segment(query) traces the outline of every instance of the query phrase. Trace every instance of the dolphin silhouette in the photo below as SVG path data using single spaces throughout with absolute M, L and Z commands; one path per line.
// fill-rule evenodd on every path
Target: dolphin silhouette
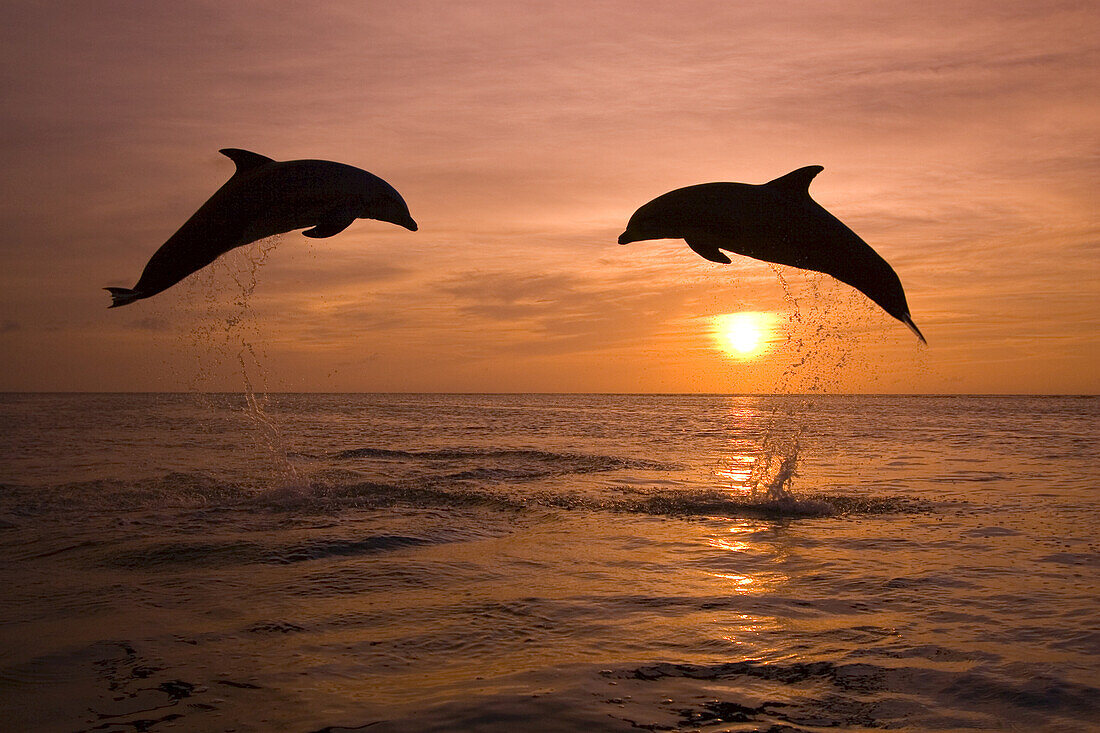
M 228 148 L 218 151 L 236 163 L 235 174 L 199 208 L 153 255 L 133 289 L 109 287 L 112 309 L 162 292 L 230 250 L 270 236 L 298 229 L 309 228 L 303 235 L 313 238 L 326 238 L 338 234 L 358 218 L 386 221 L 414 231 L 418 228 L 400 194 L 384 180 L 366 171 L 341 163 L 318 160 L 278 161 L 243 149 Z
M 825 273 L 859 290 L 895 318 L 909 327 L 923 343 L 927 343 L 911 317 L 900 279 L 890 265 L 861 238 L 811 198 L 807 187 L 823 166 L 807 166 L 761 185 L 738 183 L 708 183 L 681 188 L 659 196 L 635 211 L 618 240 L 619 244 L 658 239 L 683 239 L 694 252 L 713 262 L 728 264 L 732 261 L 720 249 L 769 262 Z

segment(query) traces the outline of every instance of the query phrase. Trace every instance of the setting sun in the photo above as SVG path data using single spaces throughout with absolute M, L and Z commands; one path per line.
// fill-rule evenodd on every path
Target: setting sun
M 759 312 L 743 312 L 719 315 L 715 318 L 714 335 L 721 349 L 730 355 L 740 358 L 747 358 L 760 353 L 771 336 L 774 317 L 770 314 Z

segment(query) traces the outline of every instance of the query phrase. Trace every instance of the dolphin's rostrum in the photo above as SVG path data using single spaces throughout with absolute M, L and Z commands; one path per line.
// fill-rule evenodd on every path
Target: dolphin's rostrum
M 646 203 L 634 213 L 619 240 L 620 244 L 653 239 L 685 239 L 690 248 L 705 259 L 726 264 L 732 262 L 720 249 L 765 261 L 826 273 L 862 292 L 892 316 L 905 324 L 925 343 L 924 337 L 912 320 L 900 280 L 890 265 L 856 234 L 811 198 L 807 189 L 811 180 L 824 169 L 820 166 L 808 166 L 761 185 L 738 183 L 707 183 L 674 190 Z
M 400 194 L 384 180 L 366 171 L 341 163 L 317 160 L 276 161 L 265 156 L 239 149 L 229 148 L 219 150 L 236 164 L 235 174 L 199 208 L 153 255 L 133 289 L 110 287 L 113 308 L 160 293 L 230 250 L 270 236 L 308 227 L 303 234 L 314 239 L 337 235 L 358 218 L 382 220 L 416 231 L 417 226 Z

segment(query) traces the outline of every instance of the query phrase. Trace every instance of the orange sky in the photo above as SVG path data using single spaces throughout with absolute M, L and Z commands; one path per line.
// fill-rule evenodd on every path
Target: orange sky
M 640 391 L 1099 392 L 1100 223 L 1097 216 L 1100 12 L 1086 2 L 509 2 L 186 2 L 8 3 L 0 10 L 2 213 L 0 288 L 0 390 L 116 390 L 241 389 L 240 344 L 252 344 L 248 375 L 271 389 L 313 391 Z M 280 159 L 323 158 L 357 165 L 384 177 L 405 196 L 420 232 L 360 220 L 336 238 L 314 241 L 288 233 L 268 255 L 246 309 L 236 304 L 249 260 L 240 253 L 152 299 L 109 311 L 104 285 L 132 286 L 152 252 L 231 174 L 234 166 L 215 151 L 232 145 Z M 930 347 L 845 285 L 787 268 L 782 271 L 801 318 L 785 341 L 793 307 L 771 267 L 742 257 L 726 267 L 705 261 L 676 241 L 615 244 L 631 212 L 654 196 L 682 185 L 720 180 L 759 183 L 811 163 L 826 166 L 810 193 L 890 261 L 903 281 L 913 315 Z M 776 313 L 777 344 L 757 358 L 732 359 L 711 335 L 715 315 L 743 311 Z

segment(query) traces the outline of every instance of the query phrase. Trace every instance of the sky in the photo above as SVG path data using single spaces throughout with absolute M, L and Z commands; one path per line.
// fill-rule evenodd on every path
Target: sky
M 0 186 L 0 391 L 142 391 L 271 389 L 280 391 L 1094 393 L 1100 389 L 1100 224 L 1096 194 L 1100 173 L 1100 10 L 1089 2 L 946 1 L 488 2 L 128 2 L 0 4 Z M 712 181 L 761 183 L 805 165 L 824 165 L 809 192 L 888 260 L 899 275 L 928 347 L 861 295 L 827 277 L 735 256 L 731 265 L 711 264 L 674 240 L 615 244 L 635 208 L 672 188 Z M 403 194 L 420 231 L 362 219 L 331 239 L 310 240 L 295 232 L 241 249 L 154 298 L 109 311 L 105 286 L 132 287 L 149 257 L 234 171 L 222 147 L 240 147 L 278 159 L 316 158 L 346 162 L 378 174 Z M 759 314 L 765 341 L 748 355 L 730 349 L 716 331 L 738 312 Z

